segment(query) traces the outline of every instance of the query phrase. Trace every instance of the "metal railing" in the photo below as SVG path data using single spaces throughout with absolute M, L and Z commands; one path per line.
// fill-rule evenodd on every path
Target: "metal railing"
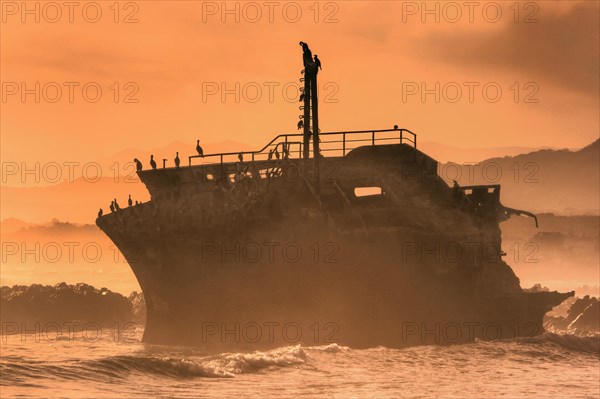
M 417 135 L 408 129 L 398 128 L 400 129 L 369 130 L 359 131 L 325 132 L 319 133 L 320 141 L 320 151 L 322 155 L 344 157 L 352 150 L 360 146 L 382 144 L 407 144 L 417 148 Z M 263 161 L 282 158 L 291 159 L 301 159 L 303 152 L 303 134 L 282 134 L 277 136 L 261 149 L 257 151 L 248 151 L 208 154 L 203 156 L 198 155 L 188 156 L 189 166 L 192 166 L 192 161 L 198 159 L 209 162 L 202 162 L 202 165 L 234 162 L 238 162 L 240 154 L 244 161 Z

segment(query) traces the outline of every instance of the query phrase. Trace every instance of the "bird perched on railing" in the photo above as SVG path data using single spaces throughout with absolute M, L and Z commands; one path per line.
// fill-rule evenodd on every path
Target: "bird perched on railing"
M 156 170 L 157 166 L 157 165 L 153 157 L 153 155 L 151 155 L 150 158 L 150 164 L 153 170 Z
M 239 153 L 238 156 L 239 161 L 243 163 L 243 154 L 241 153 Z
M 297 126 L 297 128 L 298 130 L 303 128 L 304 125 L 303 120 L 299 120 Z
M 203 157 L 204 156 L 202 147 L 200 146 L 199 141 L 201 140 L 197 140 L 197 143 L 196 150 L 199 156 Z
M 305 95 L 304 93 L 301 93 L 299 99 L 300 102 L 304 101 Z
M 180 159 L 178 155 L 178 152 L 176 152 L 176 156 L 174 160 L 175 164 L 175 167 L 178 168 L 179 168 L 180 164 Z
M 321 61 L 319 60 L 317 55 L 315 53 L 314 60 L 314 61 L 317 67 L 321 70 L 322 70 L 321 63 Z
M 134 161 L 136 165 L 136 171 L 142 171 L 143 167 L 141 162 L 136 158 L 134 158 Z

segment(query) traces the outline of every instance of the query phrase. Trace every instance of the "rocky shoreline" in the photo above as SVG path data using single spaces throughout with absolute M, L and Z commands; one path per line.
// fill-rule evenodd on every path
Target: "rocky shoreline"
M 0 287 L 0 322 L 5 323 L 30 324 L 35 323 L 97 323 L 103 326 L 118 322 L 133 322 L 141 326 L 145 325 L 146 307 L 143 294 L 135 291 L 126 297 L 121 294 L 113 292 L 104 287 L 99 289 L 84 283 L 70 285 L 63 282 L 52 286 L 35 284 L 28 286 L 17 285 L 10 287 L 6 286 Z M 581 298 L 570 298 L 544 317 L 544 328 L 551 332 L 583 335 L 600 333 L 600 302 L 598 298 L 587 295 Z
M 63 282 L 53 286 L 34 284 L 29 286 L 17 285 L 10 287 L 6 286 L 0 287 L 0 320 L 3 324 L 11 323 L 31 325 L 35 323 L 45 324 L 54 323 L 61 325 L 65 323 L 77 323 L 81 325 L 88 323 L 96 323 L 102 326 L 106 326 L 116 322 L 129 322 L 144 323 L 145 305 L 142 295 L 134 292 L 128 297 L 111 291 L 104 287 L 99 289 L 87 284 L 81 283 L 70 285 Z

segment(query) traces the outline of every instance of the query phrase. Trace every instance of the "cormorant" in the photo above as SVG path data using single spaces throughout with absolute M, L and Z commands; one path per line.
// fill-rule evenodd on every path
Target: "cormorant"
M 299 99 L 300 102 L 304 101 L 305 95 L 304 93 L 301 93 Z
M 239 161 L 243 163 L 243 154 L 241 153 L 239 153 L 238 156 Z
M 394 130 L 398 130 L 398 125 L 394 125 Z
M 288 159 L 290 154 L 289 151 L 289 144 L 284 144 L 282 149 L 283 153 L 283 157 L 284 159 Z
M 178 152 L 176 152 L 176 156 L 174 160 L 175 164 L 175 167 L 178 168 L 179 168 L 180 164 L 180 159 L 178 155 Z
M 119 211 L 121 209 L 117 202 L 116 197 L 114 200 L 114 207 L 116 211 Z
M 297 128 L 298 130 L 303 128 L 304 125 L 303 120 L 299 120 L 297 126 Z
M 277 160 L 281 159 L 280 158 L 280 155 L 278 150 L 276 146 L 274 152 L 274 153 Z
M 314 61 L 317 67 L 322 70 L 321 63 L 321 61 L 319 60 L 317 55 L 315 53 L 314 60 Z
M 269 161 L 272 160 L 273 155 L 273 151 L 272 149 L 269 151 L 268 158 Z
M 153 155 L 151 155 L 150 160 L 150 164 L 153 170 L 156 170 L 157 169 L 157 165 L 153 158 Z
M 101 207 L 98 212 L 98 218 L 102 217 L 103 213 L 103 211 Z
M 113 212 L 115 211 L 114 201 L 111 201 L 110 207 L 109 207 L 112 213 Z
M 142 168 L 142 163 L 136 158 L 134 158 L 134 161 L 136 165 L 136 170 L 139 171 L 137 172 L 142 171 L 143 167 Z
M 312 53 L 307 44 L 301 41 L 298 43 L 302 46 L 303 52 L 303 60 L 305 65 L 309 62 L 313 61 L 312 60 Z
M 131 194 L 129 194 L 128 202 L 128 206 L 131 207 L 133 204 L 133 202 L 131 198 Z
M 196 150 L 201 157 L 203 157 L 204 156 L 202 147 L 200 146 L 199 141 L 201 140 L 197 140 L 197 143 Z

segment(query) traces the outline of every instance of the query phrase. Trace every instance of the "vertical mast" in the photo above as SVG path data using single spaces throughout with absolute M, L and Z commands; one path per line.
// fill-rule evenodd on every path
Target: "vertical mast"
M 321 155 L 319 145 L 319 134 L 318 111 L 317 79 L 317 75 L 318 71 L 316 67 L 313 62 L 314 67 L 314 71 L 311 75 L 312 106 L 313 124 L 313 146 L 314 168 L 314 179 L 315 191 L 318 197 L 320 194 L 320 188 L 319 163 Z
M 310 154 L 310 140 L 311 114 L 310 110 L 311 104 L 311 93 L 310 80 L 306 72 L 307 68 L 305 66 L 304 73 L 305 71 L 304 82 L 304 103 L 303 107 L 304 111 L 303 119 L 304 127 L 303 134 L 304 132 L 303 143 L 303 155 L 305 166 L 305 170 L 308 165 L 308 161 Z
M 305 172 L 308 168 L 308 162 L 310 154 L 310 137 L 312 133 L 313 141 L 314 175 L 315 192 L 318 196 L 320 192 L 319 167 L 319 160 L 320 156 L 319 141 L 318 106 L 317 81 L 318 68 L 313 57 L 308 45 L 304 42 L 299 42 L 303 49 L 304 81 L 304 103 L 303 107 L 304 111 L 303 118 L 304 135 L 303 139 L 303 153 Z M 312 117 L 312 132 L 311 129 L 311 115 Z

